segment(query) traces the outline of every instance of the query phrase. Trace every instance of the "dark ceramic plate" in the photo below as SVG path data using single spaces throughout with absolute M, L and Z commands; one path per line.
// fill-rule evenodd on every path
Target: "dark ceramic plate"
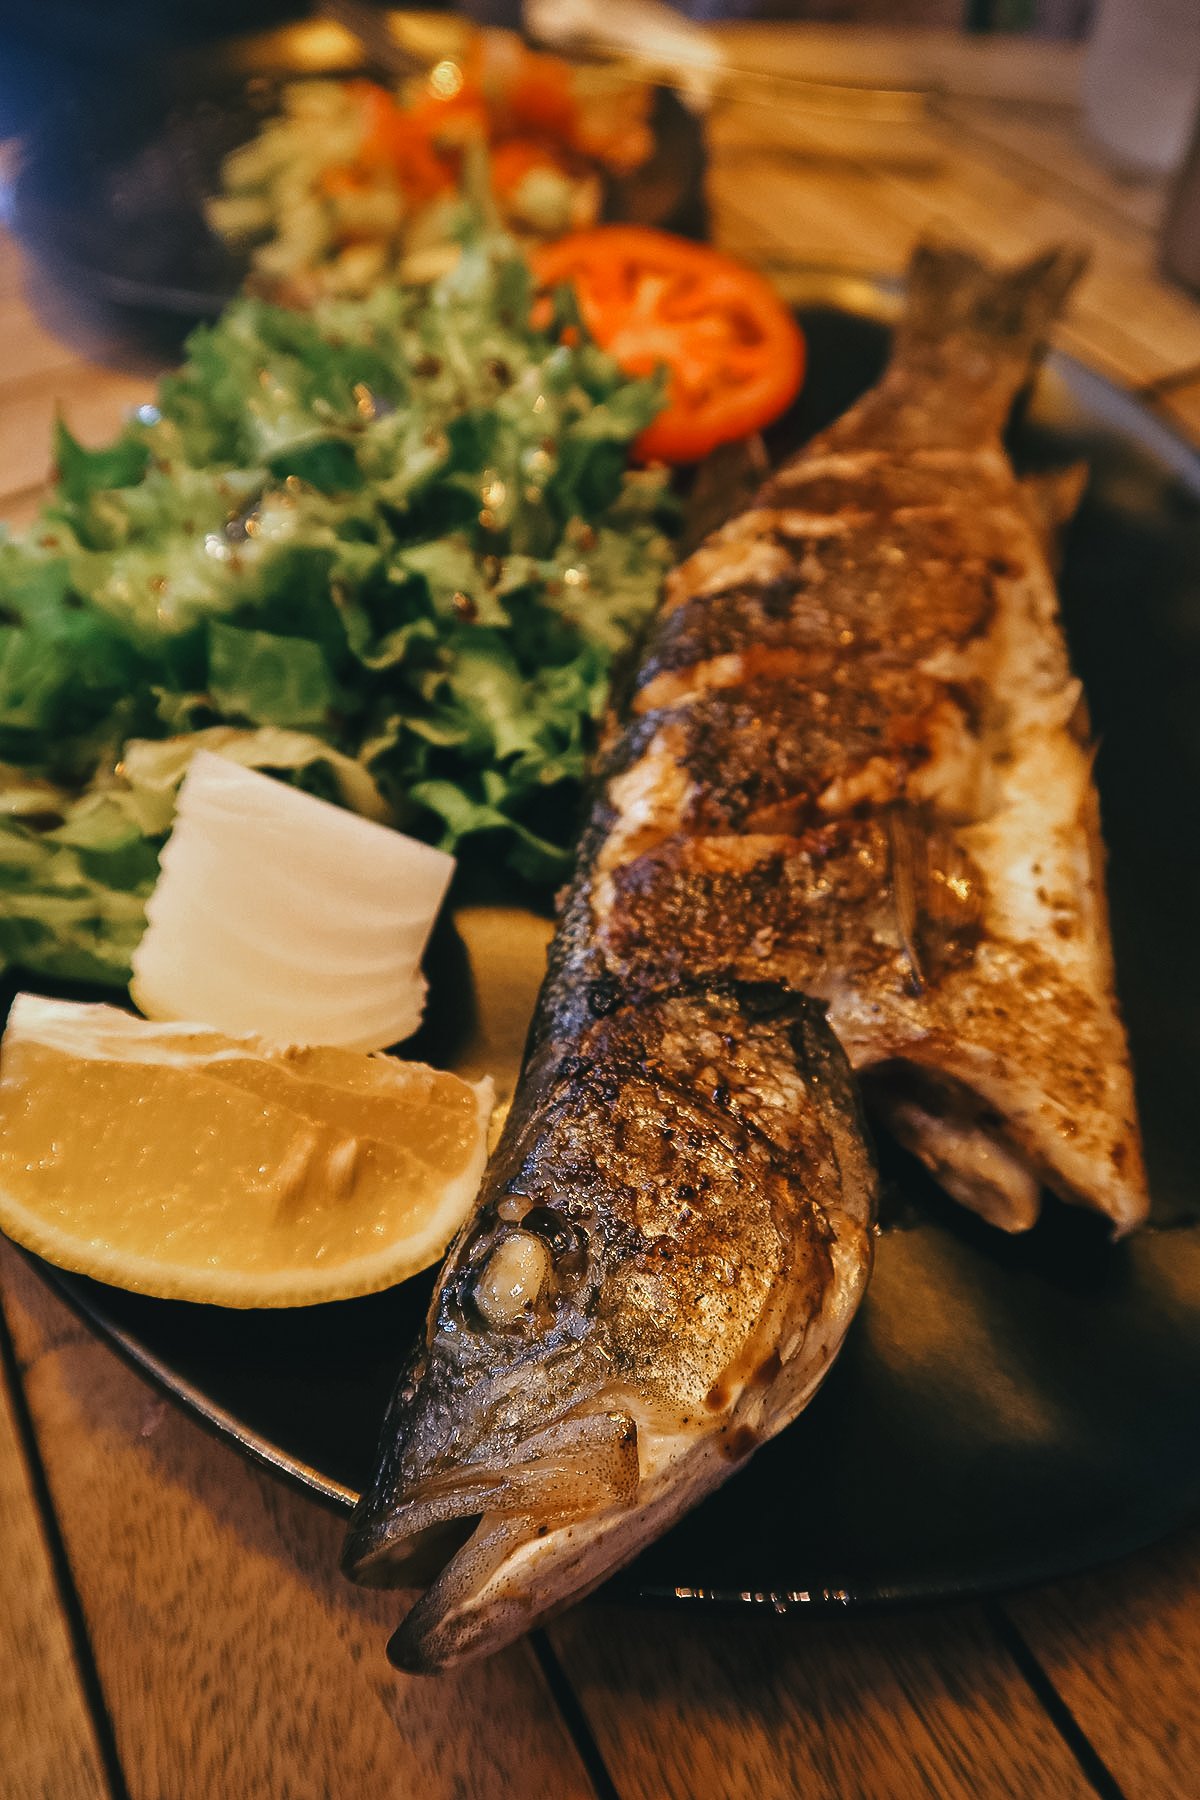
M 158 344 L 219 313 L 239 287 L 247 267 L 206 224 L 203 202 L 218 189 L 222 159 L 250 138 L 278 107 L 287 80 L 371 73 L 345 33 L 316 20 L 252 38 L 231 39 L 201 50 L 182 50 L 90 80 L 73 73 L 50 95 L 43 118 L 24 144 L 12 202 L 13 226 L 26 249 L 56 285 L 78 298 L 121 312 L 127 329 Z M 656 88 L 651 113 L 656 148 L 650 160 L 630 176 L 609 180 L 603 200 L 607 217 L 703 236 L 705 150 L 702 125 L 670 89 Z
M 1013 443 L 1025 466 L 1087 456 L 1093 480 L 1068 544 L 1062 582 L 1066 622 L 1097 730 L 1118 972 L 1136 1060 L 1156 1209 L 1156 1228 L 1114 1247 L 1097 1219 L 1051 1204 L 1035 1232 L 1009 1240 L 944 1202 L 914 1165 L 883 1146 L 890 1214 L 869 1295 L 839 1362 L 809 1411 L 615 1582 L 612 1591 L 650 1599 L 873 1604 L 981 1593 L 1062 1574 L 1130 1551 L 1200 1511 L 1200 1240 L 1199 1213 L 1200 930 L 1200 464 L 1190 450 L 1126 396 L 1066 357 L 1050 359 Z M 423 1314 L 429 1278 L 377 1297 L 303 1312 L 244 1314 L 152 1301 L 51 1272 L 62 1290 L 99 1328 L 186 1405 L 263 1462 L 343 1507 L 365 1476 L 394 1371 Z M 488 1064 L 511 1077 L 549 926 L 531 913 L 478 904 L 461 908 L 436 949 L 433 1000 L 451 995 L 463 1036 L 424 1047 L 468 1070 Z M 801 294 L 813 379 L 782 436 L 795 441 L 841 410 L 880 370 L 889 298 L 879 287 L 812 277 Z

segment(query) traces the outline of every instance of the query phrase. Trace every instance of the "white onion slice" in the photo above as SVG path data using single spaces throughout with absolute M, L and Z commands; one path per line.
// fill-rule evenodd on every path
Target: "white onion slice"
M 180 992 L 201 996 L 187 1004 L 189 1018 L 202 1006 L 208 1017 L 196 1022 L 206 1024 L 218 1014 L 223 1022 L 220 1029 L 232 1035 L 252 1035 L 284 1043 L 324 1044 L 349 1049 L 379 1049 L 403 1041 L 419 1028 L 426 987 L 421 975 L 393 988 L 382 1003 L 347 996 L 335 1005 L 307 1003 L 299 1026 L 295 1001 L 286 988 L 250 987 L 239 972 L 221 969 L 214 977 L 208 953 L 163 959 L 151 954 L 138 971 L 132 989 L 137 1004 L 151 1018 L 177 1017 L 181 1008 Z
M 262 925 L 199 908 L 189 895 L 171 910 L 169 921 L 174 941 L 166 940 L 174 957 L 198 944 L 212 958 L 208 979 L 214 979 L 217 964 L 222 972 L 250 982 L 252 989 L 304 982 L 307 1008 L 316 1009 L 343 996 L 347 1005 L 357 1006 L 362 998 L 373 1002 L 408 986 L 419 963 L 423 946 L 414 938 L 374 950 L 335 944 L 333 953 L 299 963 L 290 933 L 268 932 Z M 157 955 L 157 931 L 140 956 L 141 963 Z M 261 976 L 255 973 L 256 964 L 262 964 Z
M 231 1033 L 253 1033 L 285 1042 L 376 1049 L 404 1040 L 419 1026 L 426 988 L 419 963 L 455 866 L 446 854 L 209 752 L 196 753 L 180 791 L 174 829 L 163 852 L 161 875 L 147 906 L 148 927 L 133 957 L 132 996 L 148 1018 L 204 1023 Z
M 242 924 L 254 923 L 276 938 L 281 918 L 285 920 L 301 905 L 306 935 L 325 957 L 350 944 L 381 960 L 400 949 L 419 959 L 429 934 L 432 917 L 408 918 L 400 909 L 406 903 L 398 897 L 394 911 L 367 902 L 341 882 L 337 889 L 316 881 L 300 882 L 294 874 L 260 859 L 252 845 L 231 845 L 225 842 L 197 843 L 184 838 L 169 840 L 163 852 L 161 877 L 146 906 L 152 922 L 164 907 L 176 908 L 179 894 L 187 894 L 195 906 L 210 908 L 213 896 L 219 893 L 223 915 Z
M 348 857 L 360 889 L 386 901 L 395 888 L 406 894 L 410 913 L 437 913 L 453 870 L 453 859 L 432 847 L 212 753 L 204 750 L 194 755 L 178 799 L 185 814 L 213 822 L 221 842 L 226 830 L 242 839 L 270 833 L 275 847 L 290 861 L 301 857 L 306 870 L 320 865 L 336 875 L 344 872 L 343 857 Z

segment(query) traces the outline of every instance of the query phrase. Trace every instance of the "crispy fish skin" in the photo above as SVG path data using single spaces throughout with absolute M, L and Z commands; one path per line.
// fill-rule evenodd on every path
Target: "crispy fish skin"
M 497 1648 L 605 1578 L 796 1415 L 827 1372 L 864 1290 L 871 1261 L 877 1186 L 849 1068 L 817 1005 L 774 984 L 678 984 L 672 991 L 617 995 L 573 928 L 588 904 L 583 876 L 539 1017 L 541 1029 L 474 1216 L 451 1251 L 436 1292 L 425 1338 L 401 1380 L 384 1430 L 377 1475 L 352 1524 L 344 1565 L 359 1582 L 408 1586 L 442 1570 L 400 1627 L 389 1652 L 400 1667 L 425 1673 Z
M 1078 472 L 1033 496 L 1015 480 L 999 435 L 1044 334 L 1080 268 L 1064 251 L 997 275 L 958 251 L 918 250 L 893 360 L 880 385 L 766 483 L 750 507 L 715 534 L 674 573 L 632 704 L 640 727 L 616 747 L 608 789 L 615 825 L 601 853 L 594 914 L 600 951 L 620 980 L 656 984 L 676 973 L 767 978 L 826 1000 L 833 1025 L 878 1112 L 958 1199 L 1010 1231 L 1035 1222 L 1043 1184 L 1130 1230 L 1148 1209 L 1127 1045 L 1114 999 L 1092 755 L 1081 692 L 1070 671 L 1048 559 L 1053 522 L 1078 488 Z

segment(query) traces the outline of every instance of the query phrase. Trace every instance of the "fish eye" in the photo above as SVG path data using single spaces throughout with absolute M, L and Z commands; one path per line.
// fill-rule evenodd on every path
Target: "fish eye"
M 550 1250 L 540 1237 L 520 1228 L 504 1235 L 488 1257 L 474 1285 L 473 1296 L 475 1307 L 493 1330 L 506 1330 L 533 1311 L 551 1274 L 552 1264 Z
M 521 1229 L 534 1234 L 545 1243 L 556 1263 L 581 1252 L 580 1233 L 574 1224 L 554 1208 L 546 1205 L 534 1205 L 521 1218 Z

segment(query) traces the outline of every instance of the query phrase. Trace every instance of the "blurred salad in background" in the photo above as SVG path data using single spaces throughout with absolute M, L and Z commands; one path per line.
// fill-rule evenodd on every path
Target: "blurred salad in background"
M 210 225 L 250 257 L 250 283 L 258 293 L 290 305 L 308 305 L 324 294 L 363 295 L 384 279 L 422 280 L 443 272 L 456 257 L 465 165 L 472 151 L 486 149 L 492 194 L 504 227 L 523 240 L 541 241 L 593 223 L 600 214 L 606 175 L 629 175 L 653 154 L 650 87 L 604 66 L 578 66 L 529 50 L 513 32 L 468 30 L 460 50 L 392 90 L 365 79 L 296 81 L 284 88 L 281 112 L 225 160 L 221 191 L 207 205 Z

